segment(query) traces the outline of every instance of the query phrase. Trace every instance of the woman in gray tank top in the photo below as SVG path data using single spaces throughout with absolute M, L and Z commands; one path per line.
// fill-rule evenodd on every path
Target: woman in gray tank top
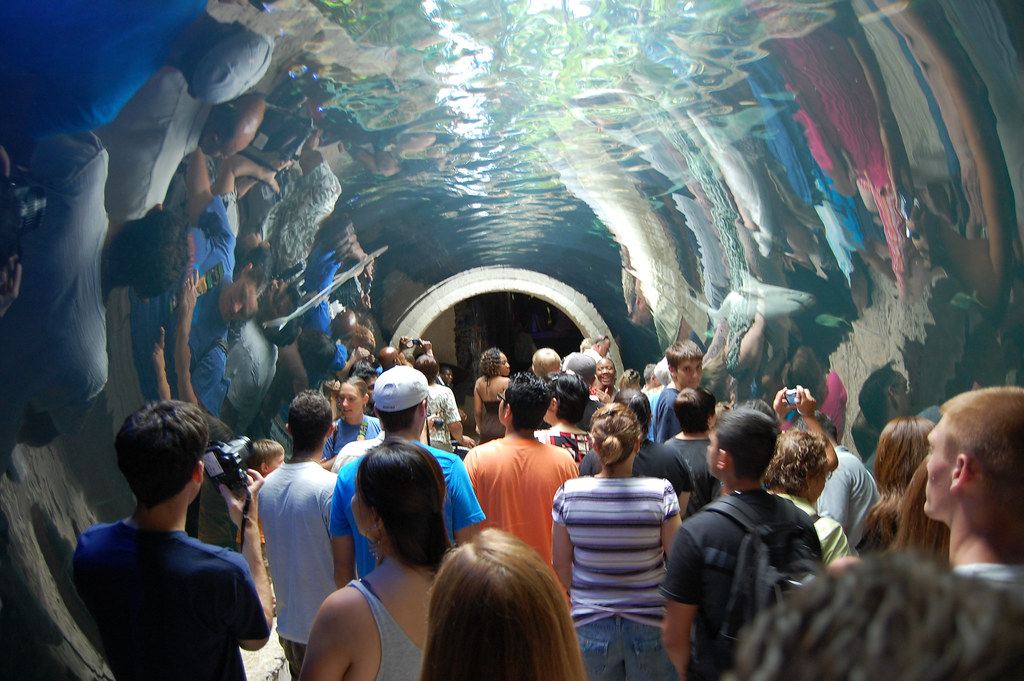
M 369 451 L 360 463 L 352 507 L 359 531 L 375 546 L 379 565 L 369 574 L 327 597 L 314 622 L 300 677 L 300 681 L 416 681 L 419 677 L 423 646 L 426 641 L 428 590 L 449 543 L 443 517 L 446 484 L 436 459 L 419 445 L 398 440 L 387 442 Z

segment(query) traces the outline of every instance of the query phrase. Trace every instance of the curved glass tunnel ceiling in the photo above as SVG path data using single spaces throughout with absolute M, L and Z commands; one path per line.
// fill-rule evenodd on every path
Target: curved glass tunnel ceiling
M 363 251 L 389 247 L 376 263 L 370 308 L 359 312 L 383 341 L 422 292 L 470 268 L 508 266 L 538 271 L 578 291 L 609 324 L 625 365 L 641 369 L 675 339 L 694 338 L 709 350 L 708 375 L 720 397 L 772 393 L 802 345 L 842 379 L 849 394 L 845 441 L 861 412 L 857 397 L 867 376 L 888 362 L 910 381 L 906 411 L 915 413 L 973 385 L 1019 384 L 1024 327 L 1021 293 L 1024 170 L 1022 48 L 1023 11 L 1016 0 L 698 0 L 673 2 L 280 0 L 265 11 L 211 1 L 209 14 L 275 38 L 273 62 L 255 89 L 280 111 L 312 123 L 321 133 L 320 151 L 341 184 L 335 212 L 350 214 Z M 18 311 L 18 299 L 0 322 L 0 340 L 37 352 L 7 377 L 3 423 L 2 547 L 0 564 L 4 659 L 19 659 L 42 645 L 56 665 L 76 670 L 97 662 L 64 568 L 76 534 L 92 522 L 126 513 L 127 493 L 111 460 L 110 432 L 139 401 L 122 290 L 106 306 L 109 383 L 76 422 L 78 437 L 29 437 L 13 451 L 10 443 L 28 401 L 40 408 L 53 391 L 21 380 L 26 367 L 47 367 L 48 323 L 69 306 Z M 241 232 L 252 231 L 262 186 L 239 201 Z M 4 612 L 25 614 L 24 635 L 13 630 Z M 0 52 L 0 69 L 17 74 L 22 67 Z M 74 369 L 59 380 L 77 383 Z M 24 262 L 24 277 L 40 276 Z

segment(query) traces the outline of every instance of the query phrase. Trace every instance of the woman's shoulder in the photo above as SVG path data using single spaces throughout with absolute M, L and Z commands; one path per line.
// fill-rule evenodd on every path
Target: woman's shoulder
M 317 629 L 339 633 L 338 642 L 343 640 L 353 643 L 358 636 L 355 632 L 362 632 L 369 628 L 375 631 L 374 618 L 366 596 L 359 589 L 354 586 L 355 582 L 350 582 L 347 586 L 335 591 L 325 599 L 316 617 Z M 349 631 L 354 633 L 351 637 Z

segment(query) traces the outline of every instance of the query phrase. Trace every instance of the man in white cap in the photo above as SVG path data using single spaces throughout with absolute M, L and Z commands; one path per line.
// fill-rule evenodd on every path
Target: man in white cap
M 426 379 L 422 373 L 411 367 L 399 365 L 383 372 L 375 383 L 375 409 L 384 430 L 386 441 L 397 439 L 416 441 L 423 430 L 427 414 L 426 400 L 429 393 Z M 367 575 L 377 565 L 367 539 L 359 533 L 351 508 L 351 500 L 355 492 L 355 480 L 361 457 L 344 465 L 339 471 L 334 493 L 329 527 L 334 555 L 335 584 L 340 588 L 357 576 Z M 479 532 L 480 524 L 485 518 L 475 495 L 465 467 L 457 455 L 418 443 L 435 456 L 445 477 L 447 492 L 445 519 L 450 538 L 456 543 L 468 542 Z
M 266 104 L 261 96 L 243 94 L 260 80 L 270 66 L 274 41 L 269 37 L 246 32 L 227 39 L 218 45 L 199 62 L 190 82 L 181 70 L 172 66 L 163 66 L 135 94 L 112 122 L 96 131 L 110 155 L 105 203 L 111 221 L 115 223 L 139 218 L 164 201 L 174 173 L 184 158 L 198 148 L 211 157 L 227 158 L 239 152 L 252 142 L 262 122 Z

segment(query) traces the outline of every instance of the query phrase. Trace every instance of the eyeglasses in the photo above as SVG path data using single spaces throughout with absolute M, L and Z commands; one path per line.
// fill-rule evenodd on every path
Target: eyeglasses
M 498 400 L 505 402 L 505 397 L 504 393 L 498 393 L 497 396 Z

